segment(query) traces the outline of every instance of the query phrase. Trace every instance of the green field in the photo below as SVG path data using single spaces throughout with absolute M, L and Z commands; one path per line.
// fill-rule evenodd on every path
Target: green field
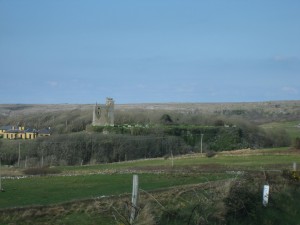
M 240 154 L 236 154 L 229 152 L 218 155 L 210 159 L 199 154 L 174 158 L 172 168 L 172 159 L 137 160 L 137 161 L 74 167 L 57 167 L 63 172 L 58 176 L 40 176 L 17 179 L 2 179 L 2 186 L 6 192 L 0 192 L 1 199 L 0 204 L 1 208 L 13 207 L 33 205 L 45 205 L 83 199 L 127 193 L 131 192 L 132 173 L 140 173 L 140 187 L 145 190 L 154 190 L 190 184 L 194 184 L 233 177 L 225 171 L 231 171 L 248 170 L 253 171 L 274 170 L 291 169 L 294 161 L 300 164 L 300 154 L 296 152 L 290 153 L 286 147 L 281 149 L 251 150 L 247 150 Z M 10 168 L 2 169 L 2 174 L 9 172 Z
M 274 122 L 261 125 L 261 127 L 267 130 L 281 129 L 285 130 L 292 139 L 295 139 L 296 137 L 300 137 L 300 126 L 299 128 L 300 121 L 290 121 L 286 122 Z
M 104 174 L 98 175 L 61 176 L 34 177 L 19 179 L 7 179 L 2 181 L 2 185 L 5 189 L 5 192 L 0 192 L 1 199 L 0 204 L 0 208 L 34 205 L 45 205 L 64 202 L 74 200 L 76 200 L 129 193 L 131 192 L 132 174 L 114 174 L 110 175 Z M 233 175 L 219 174 L 193 174 L 189 175 L 171 174 L 140 174 L 140 188 L 144 190 L 153 190 L 189 184 L 195 184 L 204 182 L 230 178 Z
M 197 154 L 181 157 L 174 157 L 173 162 L 173 168 L 172 165 L 172 159 L 170 158 L 166 160 L 162 158 L 147 160 L 138 160 L 129 162 L 125 162 L 85 166 L 59 167 L 64 171 L 62 172 L 68 174 L 77 173 L 102 173 L 100 172 L 110 173 L 127 170 L 131 171 L 134 170 L 150 171 L 157 170 L 171 170 L 183 168 L 193 169 L 193 168 L 205 170 L 220 170 L 232 169 L 236 170 L 239 169 L 246 170 L 269 169 L 276 169 L 289 168 L 293 162 L 300 162 L 300 155 L 296 152 L 290 153 L 288 148 L 274 148 L 276 149 L 254 150 L 239 154 L 228 152 L 221 153 L 212 158 L 208 158 L 199 154 Z
M 281 223 L 287 219 L 291 225 L 298 221 L 300 212 L 298 197 L 300 192 L 298 186 L 290 186 L 282 176 L 282 171 L 287 169 L 291 170 L 294 162 L 300 165 L 300 151 L 287 148 L 277 148 L 273 149 L 253 150 L 248 149 L 237 151 L 221 152 L 211 159 L 200 154 L 194 154 L 166 159 L 162 158 L 95 165 L 56 167 L 62 172 L 54 176 L 34 176 L 16 179 L 2 179 L 2 186 L 6 192 L 0 192 L 0 224 L 80 224 L 84 225 L 97 224 L 109 225 L 122 224 L 127 224 L 124 218 L 128 215 L 124 205 L 131 195 L 132 181 L 132 174 L 139 174 L 139 191 L 144 194 L 141 198 L 142 204 L 141 209 L 145 210 L 148 208 L 143 204 L 150 204 L 150 210 L 145 214 L 154 216 L 160 220 L 156 223 L 160 225 L 167 224 L 172 225 L 189 224 L 189 218 L 197 220 L 203 218 L 211 224 L 218 224 L 219 218 L 226 218 L 227 224 L 273 224 L 275 219 Z M 264 173 L 267 173 L 271 184 L 278 191 L 272 192 L 270 206 L 266 211 L 261 204 L 261 188 L 264 182 Z M 246 216 L 240 211 L 237 215 L 224 213 L 230 209 L 236 210 L 235 196 L 243 198 L 243 204 L 248 205 Z M 9 174 L 19 175 L 22 173 L 22 169 L 3 167 L 1 171 L 4 178 Z M 232 206 L 227 204 L 228 200 L 233 202 Z M 284 215 L 276 217 L 279 211 Z M 238 189 L 232 189 L 238 183 Z M 261 216 L 266 212 L 268 217 Z M 244 175 L 249 176 L 245 181 Z

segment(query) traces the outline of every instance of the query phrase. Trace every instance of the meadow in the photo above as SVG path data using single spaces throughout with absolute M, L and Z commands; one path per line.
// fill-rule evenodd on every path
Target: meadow
M 300 125 L 300 121 L 296 120 L 298 121 L 294 121 L 278 122 L 266 123 L 260 126 L 264 129 L 269 130 L 271 130 L 282 129 L 287 132 L 291 139 L 295 139 L 295 138 L 300 136 L 299 133 Z
M 233 177 L 230 172 L 233 171 L 261 171 L 268 170 L 280 171 L 284 169 L 291 169 L 294 162 L 300 163 L 300 154 L 296 151 L 290 152 L 289 148 L 280 148 L 276 149 L 254 150 L 248 150 L 225 152 L 220 153 L 211 159 L 200 154 L 195 154 L 165 159 L 163 158 L 147 160 L 140 160 L 125 162 L 106 164 L 79 166 L 73 166 L 57 167 L 61 174 L 48 176 L 22 176 L 22 172 L 21 168 L 17 173 L 15 168 L 2 168 L 2 176 L 12 174 L 11 169 L 19 177 L 2 179 L 2 186 L 6 191 L 1 193 L 0 207 L 4 208 L 25 206 L 32 205 L 45 205 L 95 197 L 117 195 L 131 192 L 132 174 L 140 174 L 140 185 L 142 189 L 151 191 L 159 189 L 167 188 L 190 184 L 194 184 L 223 179 L 227 179 Z
M 61 174 L 40 176 L 26 176 L 22 173 L 23 169 L 2 167 L 2 186 L 6 192 L 0 192 L 0 217 L 4 222 L 0 224 L 67 224 L 79 223 L 84 225 L 95 224 L 127 224 L 126 219 L 127 211 L 125 206 L 129 200 L 132 186 L 132 174 L 139 174 L 142 210 L 146 210 L 147 219 L 158 220 L 157 224 L 188 224 L 188 218 L 203 218 L 213 224 L 220 224 L 220 218 L 226 218 L 232 224 L 241 224 L 239 217 L 225 214 L 231 206 L 230 200 L 237 204 L 234 196 L 246 196 L 244 201 L 248 201 L 248 191 L 255 193 L 255 198 L 251 197 L 251 210 L 258 210 L 259 214 L 263 213 L 263 208 L 252 205 L 260 205 L 261 188 L 266 174 L 273 189 L 285 190 L 288 186 L 282 177 L 282 172 L 292 170 L 294 161 L 300 165 L 300 151 L 288 148 L 277 148 L 273 149 L 253 150 L 248 149 L 222 152 L 211 158 L 206 157 L 201 154 L 192 154 L 170 158 L 160 158 L 105 164 L 78 166 L 64 166 L 56 167 Z M 283 210 L 286 217 L 297 217 L 299 210 L 293 196 L 299 195 L 298 188 L 293 188 L 293 192 L 287 191 L 272 194 L 272 201 L 286 202 L 286 198 L 290 198 L 289 205 L 294 209 L 287 212 L 277 206 L 269 210 L 270 217 L 276 215 L 276 210 Z M 247 187 L 239 186 L 237 194 L 233 191 L 236 183 L 243 184 Z M 249 221 L 264 221 L 264 219 L 258 216 L 254 218 L 250 217 Z M 196 207 L 203 207 L 201 213 L 194 213 Z M 245 175 L 252 177 L 249 181 L 245 182 Z M 14 173 L 14 178 L 7 178 Z
M 0 193 L 1 195 L 0 208 L 54 204 L 75 200 L 89 199 L 122 194 L 129 193 L 131 192 L 132 174 L 98 174 L 96 175 L 59 176 L 32 177 L 20 179 L 7 179 L 2 182 L 6 192 Z M 190 184 L 194 184 L 221 179 L 226 179 L 232 177 L 232 175 L 220 174 L 183 175 L 177 174 L 142 174 L 140 177 L 140 188 L 148 191 Z

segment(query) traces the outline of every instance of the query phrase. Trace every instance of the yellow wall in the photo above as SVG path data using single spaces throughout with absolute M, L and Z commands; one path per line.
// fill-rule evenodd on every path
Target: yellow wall
M 29 133 L 4 133 L 3 136 L 4 139 L 35 139 L 37 137 L 37 133 L 31 132 Z
M 35 139 L 37 137 L 37 133 L 32 133 L 34 132 L 30 133 L 26 133 L 25 139 Z
M 5 139 L 32 139 L 30 140 L 37 138 L 39 136 L 50 136 L 50 134 L 39 134 L 36 132 L 26 132 L 25 134 L 25 127 L 21 126 L 19 126 L 18 129 L 13 132 L 9 132 L 6 130 L 0 130 L 0 136 L 1 136 Z M 12 130 L 15 130 L 13 129 L 17 127 L 13 127 Z
M 4 133 L 4 134 L 3 138 L 10 139 L 14 139 L 18 136 L 17 135 L 16 133 Z

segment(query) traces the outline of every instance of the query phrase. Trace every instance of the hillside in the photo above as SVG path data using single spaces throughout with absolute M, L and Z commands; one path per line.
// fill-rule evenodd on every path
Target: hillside
M 245 120 L 261 124 L 270 122 L 289 121 L 300 120 L 300 101 L 276 101 L 272 102 L 233 103 L 162 103 L 128 104 L 115 104 L 115 124 L 148 124 L 150 123 L 155 124 L 159 123 L 162 115 L 167 113 L 171 115 L 176 123 L 181 124 L 208 124 L 219 119 L 225 120 L 232 119 L 234 120 L 239 119 Z M 84 130 L 86 125 L 91 124 L 93 107 L 93 104 L 0 104 L 0 125 L 6 125 L 11 124 L 15 125 L 20 124 L 33 127 L 40 129 L 46 127 L 52 127 L 62 131 L 62 124 L 68 124 L 72 126 L 71 130 L 76 131 Z

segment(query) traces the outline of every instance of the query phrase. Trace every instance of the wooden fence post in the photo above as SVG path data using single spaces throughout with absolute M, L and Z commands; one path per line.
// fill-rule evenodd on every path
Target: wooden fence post
M 136 212 L 138 205 L 138 197 L 139 193 L 138 192 L 139 186 L 139 182 L 138 175 L 133 175 L 133 179 L 132 194 L 132 206 L 130 218 L 130 224 L 132 224 L 136 216 Z

